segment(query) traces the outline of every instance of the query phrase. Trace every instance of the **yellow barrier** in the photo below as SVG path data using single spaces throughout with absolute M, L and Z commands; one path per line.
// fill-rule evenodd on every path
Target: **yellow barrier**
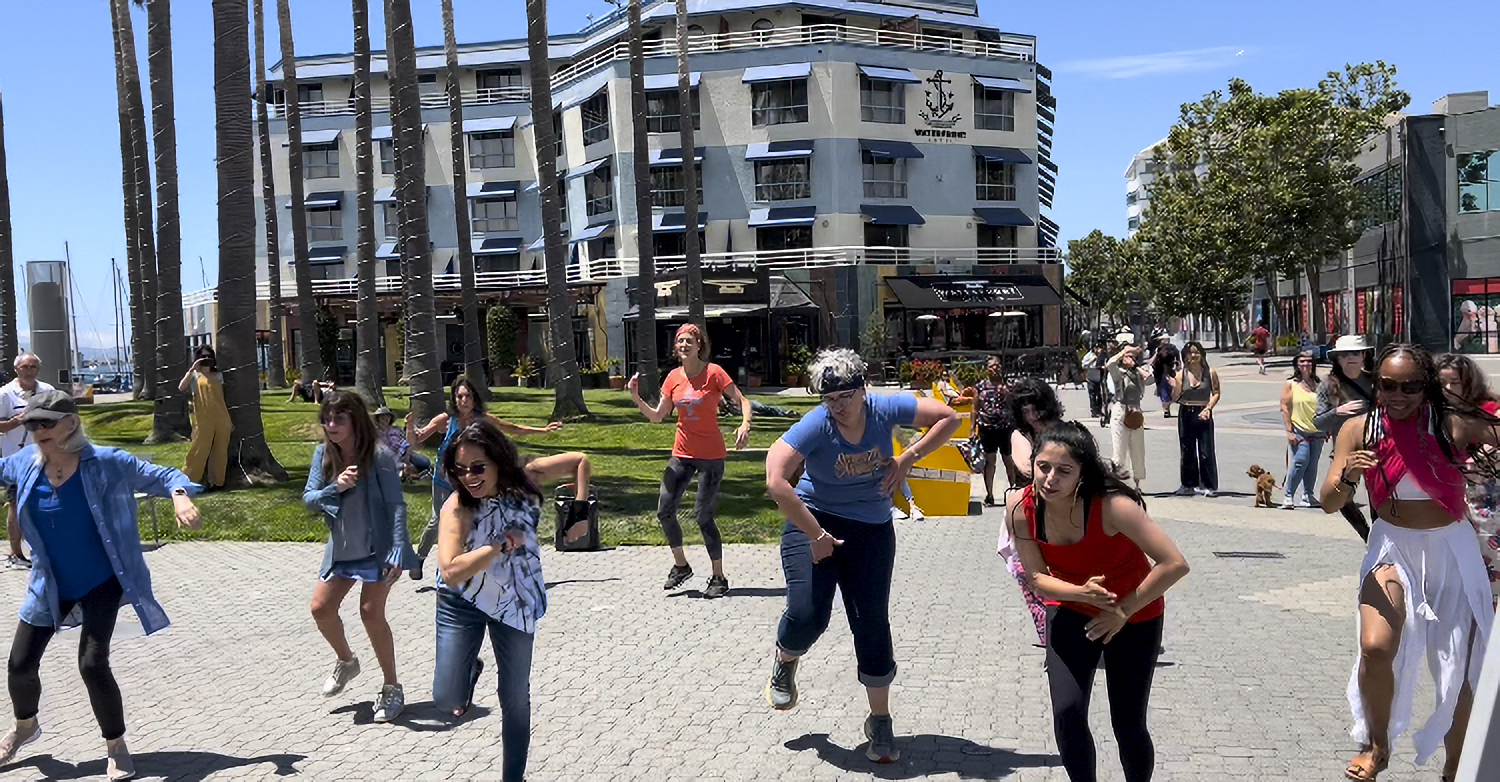
M 929 516 L 968 516 L 971 491 L 971 471 L 959 450 L 950 442 L 917 462 L 910 471 L 908 481 L 915 503 Z M 911 509 L 903 494 L 898 489 L 892 498 L 896 506 L 909 514 Z M 898 436 L 894 441 L 894 454 L 898 455 L 904 451 L 903 444 Z

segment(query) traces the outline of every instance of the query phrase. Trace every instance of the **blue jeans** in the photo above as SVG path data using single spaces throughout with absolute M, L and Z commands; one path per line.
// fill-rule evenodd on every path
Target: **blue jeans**
M 1300 482 L 1303 486 L 1303 496 L 1310 499 L 1314 497 L 1314 486 L 1318 471 L 1318 459 L 1326 437 L 1321 433 L 1311 433 L 1296 431 L 1297 439 L 1295 444 L 1289 445 L 1291 466 L 1284 483 L 1287 498 L 1294 498 L 1296 486 Z
M 533 654 L 534 636 L 497 621 L 454 592 L 439 588 L 437 592 L 436 625 L 437 652 L 433 688 L 433 702 L 446 715 L 467 707 L 472 700 L 475 688 L 474 671 L 485 633 L 489 633 L 495 657 L 499 700 L 502 720 L 501 731 L 503 750 L 502 777 L 505 782 L 522 782 L 526 766 L 530 734 L 530 700 L 529 677 Z
M 420 453 L 413 451 L 408 454 L 408 461 L 415 470 L 420 471 L 425 471 L 431 469 L 433 465 L 432 460 Z

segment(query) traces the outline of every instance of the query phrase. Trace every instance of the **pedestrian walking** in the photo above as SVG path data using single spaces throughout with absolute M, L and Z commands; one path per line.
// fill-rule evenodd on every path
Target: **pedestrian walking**
M 1204 348 L 1200 342 L 1190 341 L 1183 347 L 1183 364 L 1173 388 L 1173 397 L 1179 406 L 1178 432 L 1180 451 L 1180 486 L 1176 493 L 1180 495 L 1200 494 L 1209 497 L 1217 496 L 1218 480 L 1213 412 L 1221 398 L 1221 386 L 1218 373 L 1209 366 Z
M 1095 743 L 1087 721 L 1094 674 L 1103 657 L 1111 721 L 1126 782 L 1149 781 L 1155 766 L 1154 744 L 1147 726 L 1152 680 L 1160 651 L 1164 619 L 1164 593 L 1189 572 L 1188 564 L 1171 538 L 1148 517 L 1142 497 L 1115 467 L 1102 461 L 1091 433 L 1077 423 L 1063 422 L 1049 428 L 1037 438 L 1034 480 L 1009 499 L 1006 520 L 1020 553 L 1026 578 L 1047 603 L 1046 670 L 1053 709 L 1055 737 L 1064 768 L 1073 782 L 1093 782 L 1097 774 Z
M 1333 443 L 1346 422 L 1366 412 L 1375 401 L 1374 349 L 1363 336 L 1340 336 L 1329 352 L 1331 367 L 1319 387 L 1317 408 L 1313 422 Z M 1351 493 L 1348 501 L 1338 511 L 1363 540 L 1368 540 L 1370 529 L 1368 521 Z
M 0 458 L 16 454 L 30 442 L 30 436 L 22 423 L 22 416 L 31 397 L 41 392 L 55 390 L 52 386 L 38 379 L 41 367 L 41 360 L 34 353 L 22 352 L 12 362 L 17 376 L 0 388 Z M 28 567 L 32 564 L 23 551 L 23 538 L 18 521 L 16 486 L 7 484 L 7 527 L 9 546 L 9 564 Z
M 1011 438 L 1016 426 L 1011 404 L 1011 389 L 1005 379 L 1000 356 L 991 356 L 986 363 L 987 376 L 975 386 L 975 400 L 971 422 L 985 457 L 983 472 L 985 491 L 984 506 L 995 507 L 994 482 L 998 456 L 1005 469 L 1006 486 L 1013 485 L 1017 480 L 1016 466 L 1012 458 Z
M 674 351 L 681 365 L 670 372 L 662 386 L 660 399 L 654 409 L 640 397 L 638 372 L 626 384 L 637 407 L 652 423 L 660 423 L 675 407 L 677 422 L 673 448 L 660 482 L 657 515 L 674 559 L 662 589 L 674 590 L 692 577 L 693 571 L 684 552 L 682 531 L 677 517 L 679 504 L 695 474 L 699 477 L 695 501 L 696 520 L 710 560 L 711 574 L 703 594 L 710 599 L 726 595 L 730 585 L 724 572 L 721 537 L 715 521 L 727 456 L 727 451 L 717 417 L 721 399 L 728 399 L 742 410 L 741 424 L 735 432 L 735 449 L 740 450 L 747 445 L 754 408 L 745 402 L 733 380 L 718 364 L 709 362 L 710 346 L 708 338 L 696 324 L 683 324 L 675 334 Z
M 1304 507 L 1321 507 L 1315 499 L 1314 486 L 1318 471 L 1318 461 L 1326 436 L 1314 423 L 1320 381 L 1316 372 L 1316 359 L 1310 351 L 1304 351 L 1293 358 L 1294 373 L 1284 384 L 1280 402 L 1280 407 L 1289 445 L 1287 462 L 1289 466 L 1285 479 L 1283 509 L 1295 509 L 1294 497 L 1297 486 L 1301 483 Z
M 896 550 L 894 524 L 891 520 L 892 496 L 917 461 L 945 444 L 960 424 L 958 414 L 938 400 L 898 394 L 873 396 L 866 390 L 864 361 L 851 349 L 822 350 L 809 365 L 810 388 L 823 402 L 790 428 L 769 450 L 765 466 L 768 492 L 787 521 L 782 534 L 781 555 L 787 590 L 786 607 L 779 624 L 767 699 L 775 710 L 793 709 L 799 697 L 795 677 L 798 663 L 828 626 L 835 590 L 842 595 L 854 642 L 859 681 L 864 685 L 871 713 L 863 728 L 869 741 L 864 754 L 874 762 L 887 763 L 898 759 L 888 693 L 897 671 L 889 621 L 889 597 Z M 893 432 L 899 425 L 926 429 L 926 434 L 899 455 L 893 456 Z
M 432 697 L 438 709 L 456 719 L 464 716 L 472 704 L 483 666 L 479 656 L 486 632 L 490 638 L 495 659 L 501 717 L 502 775 L 503 782 L 520 782 L 524 779 L 530 740 L 530 676 L 537 622 L 546 613 L 548 602 L 537 533 L 541 514 L 543 481 L 571 476 L 578 497 L 587 498 L 592 467 L 584 454 L 575 452 L 536 458 L 524 464 L 513 443 L 493 420 L 482 418 L 460 430 L 444 453 L 441 469 L 455 478 L 455 491 L 441 507 L 439 529 L 435 667 Z M 579 520 L 564 530 L 565 540 L 575 541 L 588 531 L 587 521 Z
M 16 722 L 13 730 L 0 741 L 0 767 L 13 763 L 21 748 L 39 738 L 40 660 L 58 630 L 82 625 L 77 665 L 106 746 L 106 776 L 112 780 L 132 779 L 136 771 L 124 738 L 126 727 L 123 700 L 110 665 L 110 647 L 120 606 L 129 602 L 148 636 L 167 627 L 170 621 L 152 593 L 150 574 L 139 542 L 136 493 L 172 498 L 178 526 L 196 529 L 200 516 L 190 497 L 200 488 L 178 470 L 149 464 L 121 450 L 94 446 L 88 441 L 70 393 L 50 389 L 32 395 L 21 418 L 33 444 L 0 461 L 0 482 L 16 486 L 21 530 L 35 557 L 10 653 L 8 687 Z
M 189 394 L 193 420 L 193 426 L 190 445 L 183 471 L 192 481 L 205 483 L 205 492 L 224 488 L 227 474 L 230 436 L 233 429 L 224 396 L 223 377 L 216 365 L 216 355 L 212 346 L 202 345 L 194 353 L 194 362 L 179 384 L 179 391 Z
M 1141 363 L 1142 350 L 1134 345 L 1125 345 L 1106 362 L 1106 369 L 1114 385 L 1114 407 L 1110 424 L 1114 462 L 1121 470 L 1127 470 L 1138 492 L 1147 474 L 1145 455 L 1143 400 L 1146 386 L 1155 381 L 1150 369 Z
M 477 387 L 465 377 L 460 377 L 451 385 L 449 410 L 436 416 L 419 430 L 409 415 L 406 420 L 406 436 L 412 447 L 417 447 L 439 431 L 445 432 L 434 461 L 439 467 L 432 472 L 432 492 L 431 515 L 421 537 L 416 551 L 417 563 L 409 572 L 412 580 L 421 580 L 423 573 L 423 563 L 437 540 L 439 511 L 453 490 L 451 479 L 443 473 L 441 467 L 450 441 L 461 429 L 482 418 L 490 420 L 509 436 L 541 434 L 558 430 L 562 427 L 562 422 L 552 422 L 543 427 L 526 426 L 499 419 L 487 413 L 485 403 Z
M 1164 341 L 1156 346 L 1151 365 L 1157 396 L 1162 408 L 1163 418 L 1170 419 L 1174 384 L 1172 382 L 1177 373 L 1179 365 L 1179 355 L 1177 349 L 1168 342 Z
M 1358 625 L 1359 648 L 1347 691 L 1354 722 L 1351 735 L 1363 747 L 1345 769 L 1349 779 L 1372 780 L 1387 767 L 1396 740 L 1412 725 L 1413 695 L 1425 656 L 1435 682 L 1433 712 L 1415 733 L 1416 763 L 1424 765 L 1441 744 L 1446 747 L 1443 779 L 1451 780 L 1457 771 L 1472 701 L 1493 620 L 1492 595 L 1476 538 L 1468 521 L 1464 474 L 1468 452 L 1490 451 L 1475 468 L 1492 477 L 1495 473 L 1496 419 L 1481 412 L 1452 409 L 1441 387 L 1432 358 L 1420 347 L 1400 343 L 1387 348 L 1377 363 L 1378 388 L 1375 406 L 1339 430 L 1332 469 L 1321 488 L 1321 505 L 1328 514 L 1342 509 L 1364 479 L 1378 519 L 1371 527 L 1368 550 L 1360 569 Z
M 1475 528 L 1490 584 L 1493 603 L 1500 604 L 1500 479 L 1487 475 L 1482 470 L 1466 469 L 1466 496 L 1469 507 L 1469 519 Z M 1460 354 L 1443 354 L 1434 358 L 1439 380 L 1450 404 L 1461 410 L 1476 409 L 1490 416 L 1500 415 L 1500 398 L 1489 386 L 1481 369 L 1471 357 Z
M 1017 481 L 1012 484 L 1012 489 L 1031 484 L 1034 474 L 1033 456 L 1039 436 L 1062 421 L 1064 409 L 1051 386 L 1039 379 L 1029 378 L 1018 382 L 1013 388 L 1012 409 L 1017 426 L 1012 435 L 1012 452 L 1017 470 Z M 1047 640 L 1047 622 L 1045 602 L 1032 588 L 1030 580 L 1025 577 L 1023 566 L 1008 525 L 1002 524 L 997 549 L 1020 590 L 1038 636 L 1038 645 L 1045 648 Z
M 374 721 L 389 722 L 404 709 L 405 695 L 397 673 L 394 640 L 385 613 L 390 590 L 402 571 L 415 565 L 407 523 L 408 515 L 394 456 L 380 443 L 364 400 L 354 391 L 338 390 L 325 395 L 318 414 L 324 437 L 314 451 L 303 495 L 304 502 L 328 526 L 330 533 L 311 603 L 311 613 L 320 632 L 338 658 L 321 692 L 328 698 L 338 694 L 361 672 L 360 662 L 348 643 L 339 611 L 342 601 L 357 582 L 360 586 L 359 613 L 384 678 L 375 704 Z
M 1259 320 L 1255 329 L 1251 333 L 1249 339 L 1257 362 L 1259 374 L 1266 375 L 1265 357 L 1269 349 L 1270 333 L 1265 320 Z
M 1110 354 L 1107 342 L 1101 338 L 1095 342 L 1094 347 L 1084 355 L 1082 362 L 1085 368 L 1085 378 L 1090 407 L 1091 418 L 1102 419 L 1104 415 L 1104 374 L 1103 365 Z

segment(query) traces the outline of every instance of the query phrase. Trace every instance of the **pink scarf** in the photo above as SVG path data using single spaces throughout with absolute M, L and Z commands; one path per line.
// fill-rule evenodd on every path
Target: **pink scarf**
M 1463 518 L 1467 512 L 1464 477 L 1460 469 L 1443 452 L 1432 429 L 1430 409 L 1424 406 L 1420 414 L 1405 421 L 1393 420 L 1383 409 L 1378 411 L 1381 433 L 1375 447 L 1377 460 L 1376 475 L 1368 484 L 1371 506 L 1376 507 L 1391 497 L 1402 477 L 1408 474 L 1435 501 L 1455 519 Z

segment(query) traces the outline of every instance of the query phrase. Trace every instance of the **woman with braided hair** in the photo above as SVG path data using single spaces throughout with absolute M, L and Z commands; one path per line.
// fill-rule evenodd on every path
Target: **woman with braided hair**
M 1322 487 L 1320 501 L 1326 514 L 1340 511 L 1364 479 L 1378 519 L 1370 528 L 1368 552 L 1361 566 L 1358 621 L 1360 650 L 1347 692 L 1354 721 L 1352 735 L 1363 747 L 1346 768 L 1347 779 L 1372 781 L 1387 767 L 1393 743 L 1411 724 L 1413 693 L 1423 656 L 1427 657 L 1436 682 L 1433 713 L 1414 735 L 1418 764 L 1424 764 L 1441 743 L 1446 748 L 1443 780 L 1454 778 L 1493 615 L 1488 580 L 1475 535 L 1467 520 L 1464 468 L 1487 474 L 1495 472 L 1496 419 L 1462 401 L 1446 398 L 1432 357 L 1417 345 L 1397 344 L 1386 348 L 1376 365 L 1376 406 L 1340 429 L 1335 446 L 1334 463 Z

